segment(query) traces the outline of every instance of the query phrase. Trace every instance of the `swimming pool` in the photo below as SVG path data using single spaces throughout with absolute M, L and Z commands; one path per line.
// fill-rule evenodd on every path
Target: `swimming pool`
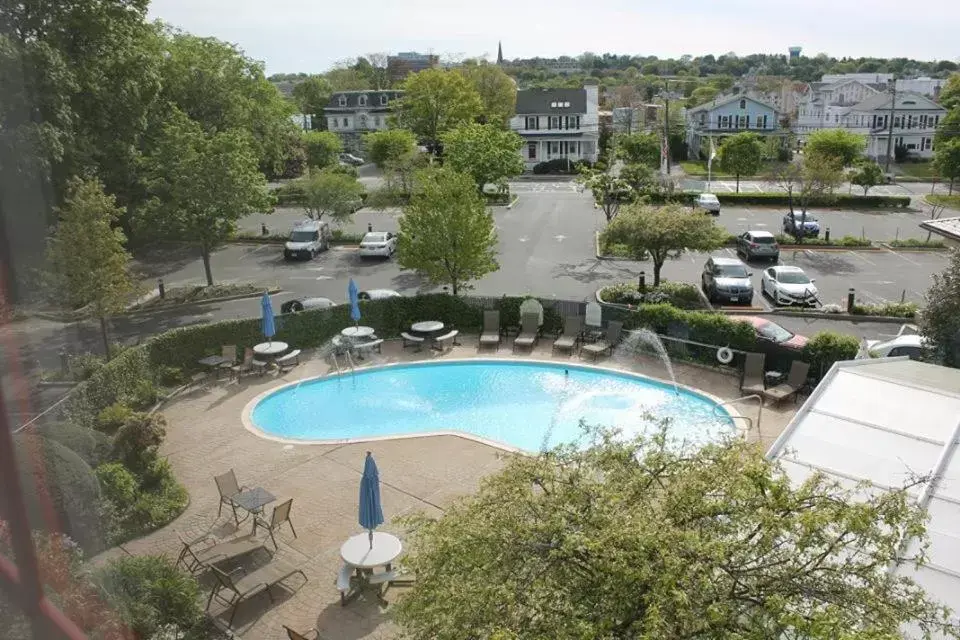
M 466 360 L 392 365 L 294 383 L 258 397 L 246 407 L 246 423 L 266 435 L 296 441 L 358 440 L 443 432 L 457 432 L 529 452 L 560 443 L 576 441 L 582 434 L 579 421 L 622 429 L 627 435 L 651 428 L 645 414 L 671 419 L 670 437 L 703 444 L 735 431 L 733 420 L 722 409 L 713 414 L 717 401 L 682 386 L 676 394 L 672 385 L 640 376 L 587 366 L 532 361 Z

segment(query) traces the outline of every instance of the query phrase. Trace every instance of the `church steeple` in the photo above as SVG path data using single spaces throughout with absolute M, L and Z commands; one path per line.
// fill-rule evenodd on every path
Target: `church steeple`
M 498 66 L 503 64 L 502 42 L 498 41 L 498 51 L 497 62 Z

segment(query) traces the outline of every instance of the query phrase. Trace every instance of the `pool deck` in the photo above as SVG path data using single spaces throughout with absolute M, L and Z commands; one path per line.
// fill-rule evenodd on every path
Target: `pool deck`
M 290 517 L 299 536 L 295 539 L 286 525 L 276 534 L 279 546 L 276 556 L 304 569 L 308 582 L 296 575 L 289 580 L 290 594 L 275 588 L 275 604 L 264 594 L 241 604 L 232 627 L 238 637 L 269 640 L 285 638 L 282 623 L 302 632 L 316 626 L 322 640 L 388 639 L 396 634 L 389 608 L 381 608 L 374 598 L 356 600 L 342 608 L 334 582 L 340 565 L 339 547 L 349 536 L 361 531 L 357 522 L 357 495 L 365 451 L 372 451 L 378 463 L 386 530 L 403 538 L 403 531 L 393 523 L 398 516 L 418 511 L 437 516 L 450 501 L 476 491 L 481 478 L 500 469 L 509 451 L 455 435 L 428 436 L 345 444 L 286 444 L 261 437 L 244 428 L 240 416 L 252 398 L 288 383 L 330 373 L 328 362 L 308 355 L 301 365 L 283 375 L 248 376 L 238 383 L 222 381 L 182 393 L 161 408 L 168 421 L 167 438 L 161 450 L 190 494 L 191 502 L 184 514 L 169 526 L 97 556 L 95 563 L 114 555 L 160 553 L 176 558 L 180 548 L 177 532 L 191 539 L 208 533 L 220 537 L 250 534 L 251 521 L 242 522 L 238 531 L 228 508 L 217 518 L 218 493 L 212 477 L 233 468 L 241 485 L 266 488 L 280 500 L 294 498 Z M 551 353 L 552 340 L 542 340 L 531 355 L 513 355 L 506 339 L 498 352 L 477 352 L 475 336 L 463 336 L 462 344 L 446 354 L 401 349 L 399 342 L 384 343 L 383 354 L 364 361 L 363 366 L 430 359 L 483 357 L 532 359 L 589 364 L 588 360 Z M 738 397 L 737 378 L 710 369 L 674 363 L 677 382 L 729 401 Z M 791 419 L 798 406 L 788 402 L 777 408 L 764 407 L 760 431 L 754 428 L 746 437 L 768 447 Z M 595 365 L 664 379 L 668 374 L 656 358 L 638 357 L 629 360 L 602 358 Z M 740 413 L 757 420 L 756 402 L 736 405 Z M 386 593 L 388 602 L 402 593 L 402 586 Z M 214 603 L 210 612 L 219 617 L 224 610 Z

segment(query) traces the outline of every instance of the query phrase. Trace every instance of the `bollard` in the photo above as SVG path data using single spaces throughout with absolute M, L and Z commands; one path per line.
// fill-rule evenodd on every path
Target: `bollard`
M 855 304 L 855 288 L 849 288 L 847 298 L 847 312 L 852 314 Z
M 825 236 L 824 238 L 825 242 L 829 243 L 830 239 L 830 229 L 828 226 L 825 230 Z
M 164 282 L 162 278 L 158 278 L 157 282 L 158 286 L 159 298 L 164 299 L 165 297 L 165 287 Z
M 645 282 L 645 271 L 640 271 L 638 279 L 638 289 L 640 293 L 645 293 L 646 289 Z
M 904 288 L 902 291 L 900 303 L 903 304 L 905 303 L 905 299 L 906 291 Z
M 69 357 L 67 352 L 65 349 L 61 349 L 58 354 L 60 359 L 61 369 L 64 379 L 68 379 L 69 369 Z
M 368 232 L 372 232 L 373 230 L 373 228 L 372 223 L 368 223 Z
M 263 236 L 267 236 L 269 235 L 269 231 L 266 225 L 262 221 L 261 226 L 261 235 Z

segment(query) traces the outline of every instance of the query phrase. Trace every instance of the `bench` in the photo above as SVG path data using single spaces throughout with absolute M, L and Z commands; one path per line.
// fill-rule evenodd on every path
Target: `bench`
M 447 333 L 435 338 L 435 342 L 440 346 L 442 351 L 449 350 L 454 345 L 456 345 L 456 337 L 460 331 L 456 330 L 452 330 Z
M 401 332 L 402 344 L 403 348 L 414 346 L 421 348 L 425 341 L 425 337 L 415 336 L 410 334 L 406 332 Z
M 382 338 L 362 343 L 357 343 L 352 348 L 359 352 L 376 350 L 378 353 L 382 353 L 382 345 L 384 341 Z
M 281 373 L 294 367 L 300 364 L 299 357 L 301 353 L 301 349 L 295 349 L 289 353 L 275 360 L 276 363 Z

